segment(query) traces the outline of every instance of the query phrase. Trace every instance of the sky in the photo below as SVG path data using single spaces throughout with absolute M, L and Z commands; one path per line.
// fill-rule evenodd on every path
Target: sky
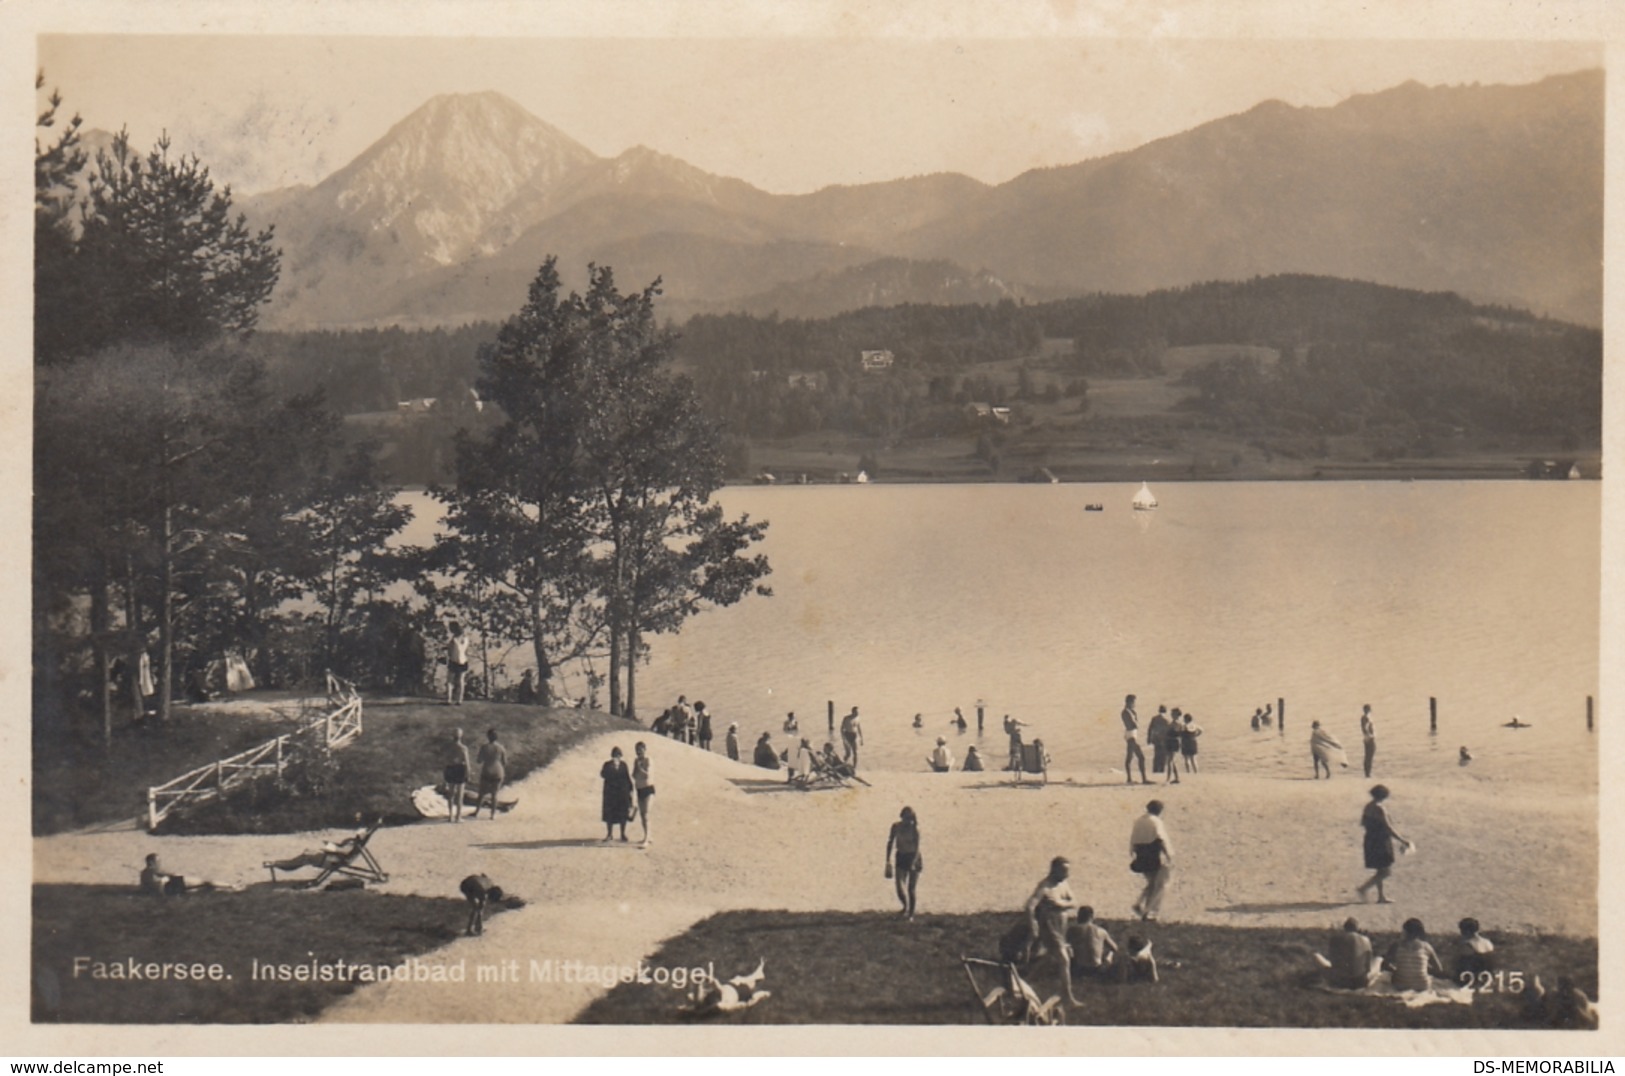
M 1035 167 L 1064 164 L 1129 149 L 1275 98 L 1299 106 L 1324 106 L 1413 79 L 1427 84 L 1520 83 L 1604 63 L 1601 45 L 1575 42 L 1341 39 L 990 36 L 973 25 L 969 35 L 692 37 L 682 36 L 493 37 L 224 34 L 42 33 L 36 38 L 38 67 L 91 128 L 128 129 L 140 149 L 167 130 L 178 150 L 197 153 L 215 177 L 242 194 L 319 180 L 338 169 L 436 93 L 496 90 L 604 157 L 642 144 L 716 174 L 737 177 L 777 194 L 949 171 L 997 184 Z

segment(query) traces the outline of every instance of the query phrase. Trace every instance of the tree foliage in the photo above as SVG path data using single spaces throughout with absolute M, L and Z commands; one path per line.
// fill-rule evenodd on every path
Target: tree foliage
M 703 607 L 731 604 L 754 590 L 769 570 L 765 557 L 747 555 L 766 525 L 727 518 L 709 500 L 723 480 L 722 432 L 704 417 L 690 383 L 668 371 L 672 335 L 657 328 L 652 307 L 657 285 L 629 295 L 618 292 L 610 269 L 592 266 L 587 292 L 564 295 L 553 258 L 538 271 L 525 306 L 501 328 L 495 345 L 482 351 L 478 393 L 502 413 L 503 421 L 483 436 L 467 435 L 458 442 L 458 486 L 437 494 L 448 506 L 445 568 L 507 613 L 503 621 L 534 646 L 542 687 L 561 659 L 601 648 L 609 653 L 611 712 L 632 714 L 635 706 L 635 670 L 647 634 L 669 631 Z

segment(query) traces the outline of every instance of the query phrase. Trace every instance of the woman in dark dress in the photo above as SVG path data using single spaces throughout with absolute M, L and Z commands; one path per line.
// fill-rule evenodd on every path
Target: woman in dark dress
M 604 763 L 600 775 L 603 781 L 602 804 L 602 819 L 606 826 L 605 842 L 613 840 L 615 827 L 620 827 L 620 841 L 628 841 L 626 829 L 632 806 L 633 781 L 620 748 L 615 746 L 609 760 Z
M 1385 896 L 1383 887 L 1395 861 L 1393 842 L 1397 840 L 1408 849 L 1413 845 L 1395 830 L 1385 804 L 1390 792 L 1384 785 L 1377 785 L 1370 790 L 1371 800 L 1364 808 L 1361 821 L 1364 831 L 1364 865 L 1375 872 L 1371 878 L 1357 888 L 1363 899 L 1371 888 L 1375 887 L 1379 903 L 1392 903 Z

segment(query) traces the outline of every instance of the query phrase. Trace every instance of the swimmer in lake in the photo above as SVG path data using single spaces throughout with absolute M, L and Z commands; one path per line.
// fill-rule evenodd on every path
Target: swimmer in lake
M 1467 746 L 1463 745 L 1459 751 L 1459 766 L 1466 766 L 1471 762 L 1473 757 L 1470 752 Z
M 1503 727 L 1518 729 L 1531 727 L 1530 724 L 1522 722 L 1519 716 L 1515 715 L 1512 720 L 1504 724 Z

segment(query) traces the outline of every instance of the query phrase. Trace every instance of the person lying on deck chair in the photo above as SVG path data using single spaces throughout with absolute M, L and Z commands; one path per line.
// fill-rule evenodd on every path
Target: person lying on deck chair
M 338 842 L 324 841 L 320 849 L 308 849 L 294 857 L 277 861 L 264 861 L 263 866 L 271 870 L 272 882 L 276 881 L 276 870 L 290 871 L 312 866 L 324 869 L 345 862 L 368 837 L 368 829 L 362 825 L 350 836 Z

